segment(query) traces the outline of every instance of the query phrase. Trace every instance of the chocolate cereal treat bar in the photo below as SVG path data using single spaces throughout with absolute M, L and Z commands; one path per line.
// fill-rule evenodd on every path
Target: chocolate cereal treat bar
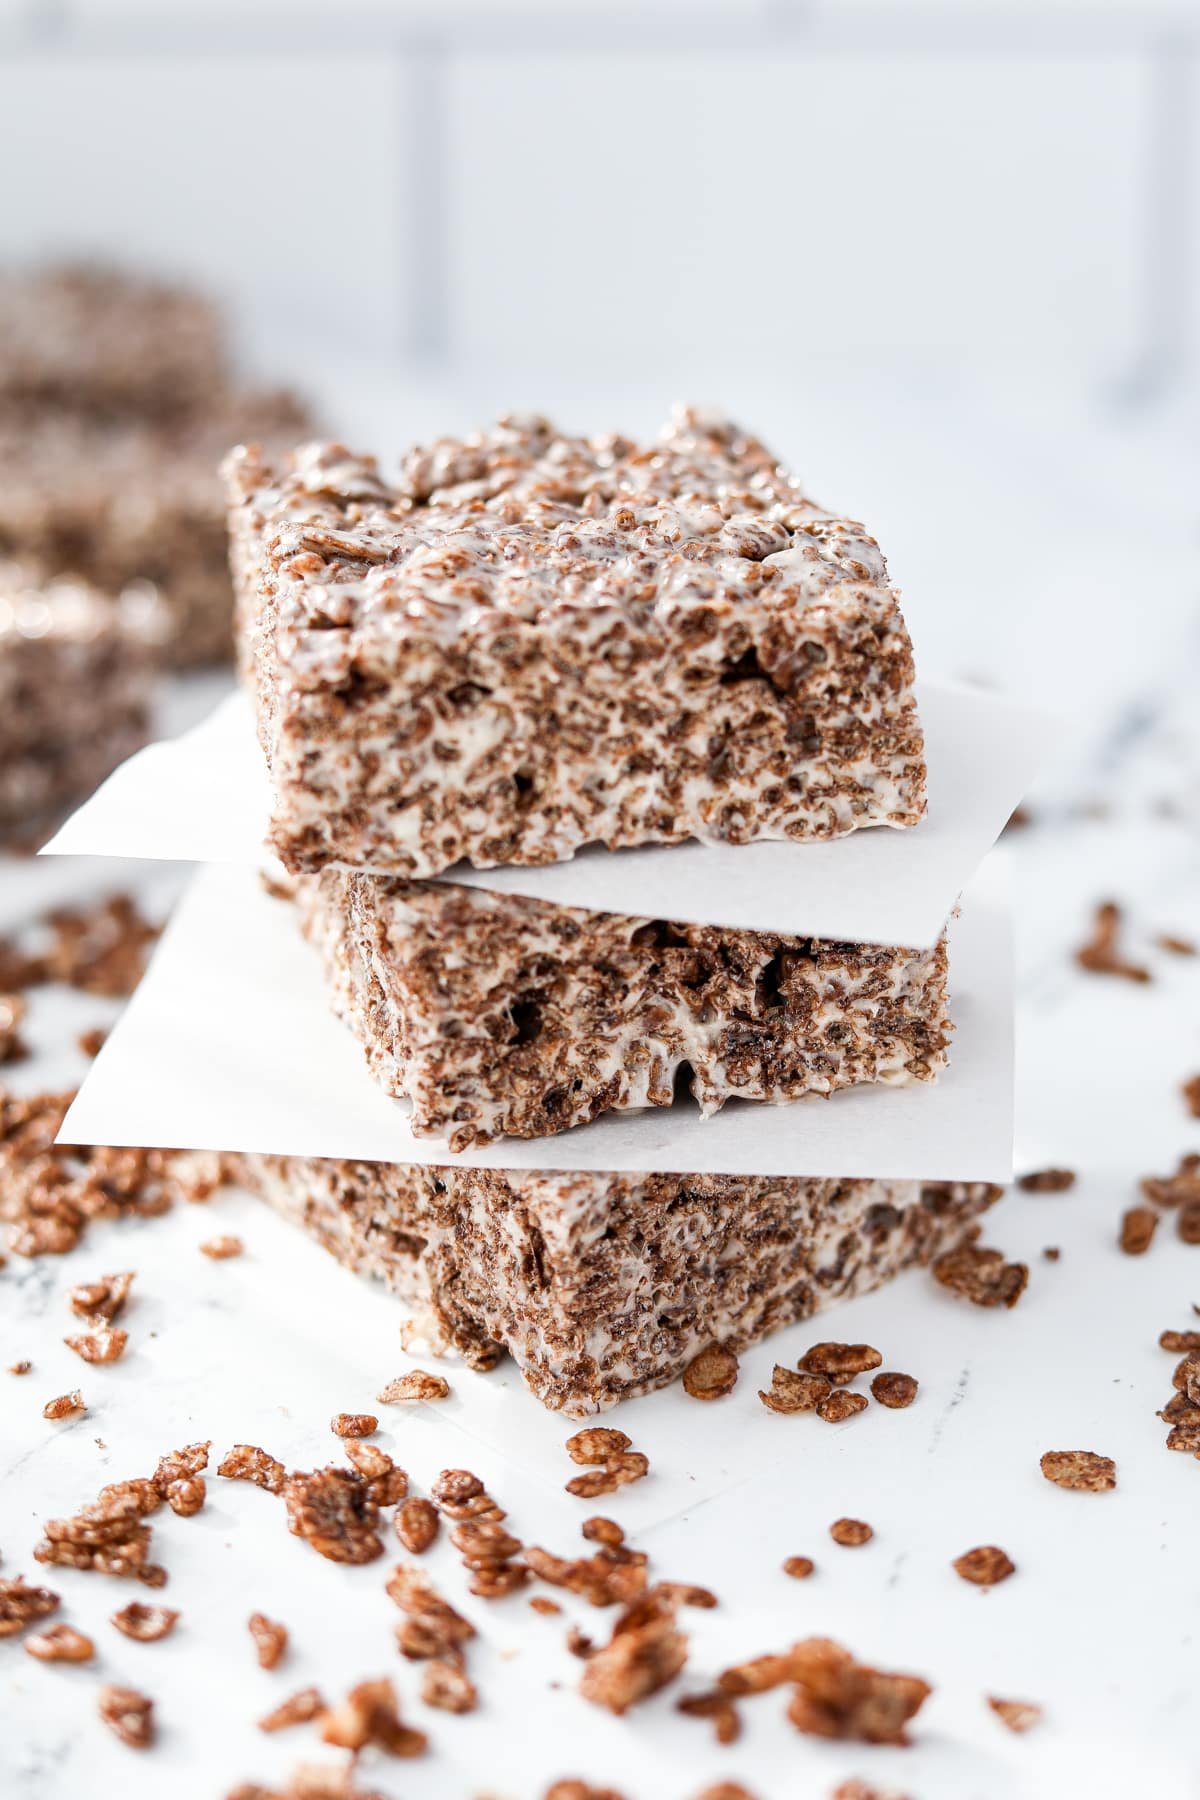
M 47 411 L 28 423 L 7 414 L 0 426 L 0 553 L 35 561 L 48 570 L 75 575 L 113 593 L 135 580 L 150 581 L 160 590 L 168 613 L 168 659 L 179 668 L 230 659 L 233 642 L 233 602 L 218 464 L 231 445 L 248 436 L 281 442 L 310 427 L 305 408 L 288 393 L 234 394 L 210 397 L 207 411 L 171 426 L 137 419 L 114 423 L 73 412 Z
M 412 1311 L 410 1344 L 458 1354 L 476 1368 L 490 1367 L 505 1350 L 515 1359 L 529 1388 L 548 1407 L 578 1418 L 673 1381 L 703 1347 L 714 1340 L 738 1350 L 847 1296 L 870 1290 L 911 1264 L 925 1264 L 960 1240 L 1001 1190 L 987 1185 L 753 1177 L 492 1171 L 247 1156 L 236 1159 L 233 1173 L 351 1269 L 383 1280 Z
M 371 1071 L 389 1093 L 412 1101 L 414 1131 L 446 1138 L 456 1152 L 502 1135 L 541 1138 L 618 1109 L 669 1105 L 683 1091 L 692 1094 L 707 1117 L 732 1098 L 778 1102 L 867 1082 L 907 1083 L 932 1080 L 944 1065 L 950 1030 L 946 1001 L 947 943 L 923 951 L 823 941 L 585 911 L 522 896 L 331 868 L 298 880 L 298 899 L 306 931 L 323 954 L 334 1008 L 361 1039 Z
M 487 434 L 413 450 L 395 481 L 384 480 L 374 460 L 328 444 L 307 445 L 282 462 L 241 450 L 226 465 L 243 652 L 275 793 L 272 845 L 290 870 L 311 870 L 330 862 L 431 877 L 465 857 L 478 867 L 560 861 L 584 845 L 830 839 L 868 825 L 913 826 L 925 810 L 925 769 L 909 639 L 879 548 L 861 527 L 811 502 L 764 446 L 729 423 L 681 411 L 655 443 L 566 437 L 541 418 L 506 418 Z
M 0 277 L 0 405 L 5 413 L 61 408 L 103 419 L 135 415 L 159 421 L 206 406 L 227 375 L 220 317 L 212 302 L 193 291 L 104 267 L 67 266 Z
M 147 740 L 154 680 L 161 658 L 163 613 L 151 590 L 131 590 L 114 600 L 81 583 L 63 580 L 40 583 L 28 569 L 0 564 L 0 837 L 23 837 L 46 829 L 86 796 L 123 760 Z

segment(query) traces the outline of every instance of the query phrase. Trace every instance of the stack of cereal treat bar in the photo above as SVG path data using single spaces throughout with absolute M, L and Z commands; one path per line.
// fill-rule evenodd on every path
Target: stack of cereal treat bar
M 0 278 L 0 554 L 45 577 L 68 576 L 114 596 L 133 581 L 154 583 L 166 609 L 165 656 L 174 667 L 186 667 L 228 659 L 232 646 L 232 610 L 218 464 L 231 445 L 250 438 L 283 447 L 312 427 L 304 407 L 290 394 L 245 391 L 231 374 L 221 317 L 209 300 L 190 291 L 109 270 L 70 267 Z
M 506 419 L 488 434 L 413 451 L 394 482 L 339 445 L 310 445 L 281 460 L 243 449 L 226 462 L 242 662 L 275 792 L 271 845 L 294 878 L 300 921 L 325 962 L 331 998 L 387 1092 L 411 1101 L 414 1130 L 460 1150 L 509 1137 L 546 1138 L 544 1172 L 243 1157 L 246 1180 L 347 1264 L 385 1280 L 410 1304 L 427 1336 L 484 1367 L 507 1350 L 545 1404 L 579 1415 L 671 1381 L 708 1342 L 738 1347 L 937 1254 L 962 1236 L 998 1191 L 985 1185 L 782 1177 L 555 1172 L 553 1136 L 619 1109 L 693 1105 L 697 1124 L 730 1100 L 785 1104 L 860 1084 L 933 1082 L 948 1058 L 947 943 L 916 951 L 585 910 L 439 879 L 461 858 L 480 869 L 567 859 L 588 846 L 829 840 L 866 827 L 910 828 L 925 812 L 925 766 L 909 639 L 879 548 L 860 527 L 813 504 L 762 445 L 725 422 L 682 412 L 655 443 L 565 437 L 540 418 Z

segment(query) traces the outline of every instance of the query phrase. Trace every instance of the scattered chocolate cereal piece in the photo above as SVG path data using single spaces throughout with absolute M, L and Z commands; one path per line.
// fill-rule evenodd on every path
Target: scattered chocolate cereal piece
M 579 1595 L 596 1607 L 630 1603 L 646 1591 L 646 1554 L 628 1549 L 622 1543 L 601 1543 L 600 1549 L 590 1556 L 573 1559 L 558 1556 L 538 1546 L 527 1546 L 524 1553 L 525 1564 L 539 1579 Z
M 68 1336 L 62 1341 L 86 1362 L 93 1365 L 112 1363 L 123 1355 L 128 1341 L 128 1334 L 122 1327 L 111 1327 L 99 1331 Z
M 944 1253 L 933 1262 L 932 1273 L 940 1284 L 974 1304 L 985 1307 L 1014 1307 L 1026 1288 L 1029 1273 L 1027 1265 L 1020 1263 L 1007 1263 L 999 1250 L 966 1243 Z
M 396 1465 L 392 1457 L 377 1446 L 351 1439 L 345 1443 L 345 1455 L 366 1482 L 368 1497 L 377 1507 L 381 1508 L 401 1503 L 408 1496 L 408 1477 L 406 1471 Z
M 1153 1204 L 1165 1208 L 1189 1205 L 1200 1200 L 1200 1154 L 1190 1153 L 1181 1158 L 1178 1168 L 1173 1175 L 1161 1177 L 1148 1176 L 1141 1181 L 1142 1194 Z
M 1185 1102 L 1192 1117 L 1200 1119 L 1200 1073 L 1186 1081 L 1182 1086 L 1182 1091 Z
M 107 1685 L 101 1689 L 98 1700 L 98 1708 L 101 1719 L 121 1742 L 131 1748 L 149 1748 L 154 1739 L 153 1702 L 136 1690 L 121 1686 Z
M 964 1553 L 955 1559 L 952 1566 L 964 1581 L 983 1587 L 991 1587 L 1005 1580 L 1015 1573 L 1015 1566 L 1004 1550 L 996 1546 L 978 1546 Z
M 890 1409 L 901 1409 L 909 1407 L 915 1400 L 919 1385 L 917 1379 L 910 1375 L 898 1372 L 879 1372 L 871 1382 L 871 1393 L 876 1402 Z
M 1180 1331 L 1167 1329 L 1163 1331 L 1158 1339 L 1159 1347 L 1171 1353 L 1177 1354 L 1200 1350 L 1200 1330 L 1188 1330 Z
M 1126 1210 L 1122 1217 L 1118 1248 L 1124 1253 L 1132 1256 L 1143 1255 L 1150 1247 L 1158 1224 L 1159 1214 L 1151 1208 L 1139 1206 Z
M 259 1666 L 267 1670 L 274 1669 L 285 1654 L 288 1642 L 288 1631 L 281 1623 L 272 1620 L 262 1613 L 256 1612 L 248 1618 L 248 1628 L 254 1644 Z
M 110 1576 L 135 1577 L 151 1587 L 164 1585 L 166 1571 L 149 1560 L 151 1528 L 143 1521 L 163 1504 L 151 1480 L 138 1478 L 105 1485 L 95 1499 L 75 1515 L 46 1521 L 43 1539 L 34 1549 L 34 1559 L 42 1563 L 98 1572 Z
M 27 1004 L 19 994 L 0 993 L 0 1065 L 8 1065 L 24 1060 L 28 1055 L 28 1050 L 20 1035 L 20 1029 L 26 1017 Z
M 13 1376 L 22 1376 L 31 1372 L 33 1365 L 29 1359 L 21 1359 L 7 1367 L 7 1373 Z
M 542 1800 L 624 1800 L 624 1796 L 614 1789 L 606 1786 L 601 1787 L 579 1778 L 564 1778 L 553 1783 L 545 1792 Z
M 1177 1219 L 1177 1234 L 1181 1241 L 1189 1245 L 1200 1245 L 1200 1199 L 1193 1199 L 1181 1206 Z
M 718 1606 L 718 1599 L 711 1589 L 697 1584 L 676 1581 L 664 1580 L 657 1583 L 654 1591 L 677 1606 L 691 1607 L 704 1610 L 712 1610 Z
M 135 1601 L 128 1604 L 110 1617 L 110 1623 L 125 1636 L 139 1642 L 157 1642 L 171 1633 L 180 1616 L 178 1611 L 160 1606 L 151 1606 Z
M 583 1474 L 568 1481 L 565 1485 L 566 1491 L 577 1497 L 592 1499 L 615 1492 L 621 1487 L 643 1478 L 649 1471 L 649 1460 L 642 1452 L 622 1451 L 608 1457 L 601 1468 L 590 1468 Z
M 562 1609 L 561 1605 L 548 1596 L 536 1595 L 529 1598 L 529 1607 L 540 1615 L 547 1616 L 561 1615 Z
M 1061 1255 L 1061 1249 L 1056 1246 L 1048 1246 L 1043 1249 L 1042 1253 L 1044 1260 L 1053 1263 L 1059 1262 Z
M 1200 1456 L 1200 1408 L 1194 1409 L 1195 1415 L 1182 1422 L 1174 1424 L 1165 1441 L 1168 1450 Z
M 733 1391 L 738 1378 L 739 1366 L 737 1355 L 723 1345 L 712 1343 L 705 1348 L 689 1363 L 682 1377 L 683 1390 L 692 1398 L 707 1401 L 723 1398 Z
M 1112 1459 L 1089 1451 L 1074 1450 L 1044 1453 L 1040 1460 L 1041 1471 L 1047 1480 L 1063 1488 L 1081 1491 L 1097 1492 L 1110 1491 L 1117 1486 L 1116 1464 Z
M 850 1653 L 829 1639 L 813 1638 L 794 1645 L 787 1656 L 788 1677 L 795 1685 L 787 1716 L 801 1732 L 819 1737 L 903 1746 L 909 1742 L 906 1727 L 933 1690 L 923 1679 L 909 1675 L 888 1673 L 857 1663 Z
M 322 1726 L 321 1735 L 324 1742 L 349 1750 L 356 1755 L 367 1746 L 374 1746 L 387 1754 L 399 1757 L 411 1757 L 423 1754 L 429 1741 L 423 1732 L 404 1725 L 400 1717 L 393 1682 L 387 1677 L 359 1683 L 349 1691 L 344 1700 L 328 1712 Z
M 565 1447 L 572 1461 L 578 1464 L 589 1465 L 602 1463 L 611 1456 L 631 1449 L 632 1441 L 623 1431 L 605 1427 L 593 1427 L 580 1430 L 566 1441 Z
M 987 1705 L 998 1716 L 1008 1729 L 1016 1733 L 1023 1733 L 1036 1724 L 1042 1718 L 1042 1707 L 1034 1703 L 1011 1700 L 987 1696 Z
M 623 1610 L 614 1626 L 609 1643 L 594 1650 L 586 1661 L 578 1690 L 585 1699 L 620 1716 L 631 1707 L 665 1687 L 682 1670 L 687 1658 L 687 1638 L 677 1629 L 675 1603 L 655 1590 L 649 1590 Z
M 370 1495 L 369 1484 L 358 1472 L 331 1466 L 313 1472 L 295 1472 L 287 1477 L 283 1489 L 290 1531 L 308 1541 L 313 1549 L 330 1561 L 356 1565 L 371 1561 L 383 1554 L 384 1546 L 377 1529 L 378 1507 Z
M 576 1625 L 571 1625 L 568 1629 L 565 1639 L 565 1646 L 570 1654 L 582 1660 L 586 1660 L 593 1654 L 595 1647 L 594 1640 Z
M 858 1547 L 864 1545 L 874 1537 L 873 1528 L 866 1522 L 849 1518 L 840 1518 L 830 1526 L 830 1535 L 835 1542 L 844 1547 Z
M 909 1797 L 890 1790 L 886 1792 L 873 1786 L 858 1778 L 852 1778 L 840 1784 L 830 1795 L 830 1800 L 909 1800 Z
M 217 1261 L 235 1258 L 244 1253 L 244 1241 L 236 1235 L 220 1235 L 202 1242 L 199 1247 L 202 1254 L 208 1258 Z
M 612 1550 L 616 1550 L 624 1544 L 626 1535 L 623 1527 L 617 1522 L 601 1515 L 594 1515 L 582 1523 L 580 1530 L 585 1540 L 597 1542 Z
M 1177 935 L 1169 934 L 1160 934 L 1155 941 L 1158 947 L 1171 954 L 1186 957 L 1193 957 L 1200 953 L 1200 949 L 1194 941 Z
M 478 1703 L 478 1691 L 463 1670 L 455 1663 L 440 1659 L 432 1659 L 426 1663 L 421 1680 L 420 1697 L 425 1704 L 433 1708 L 457 1714 L 473 1711 Z
M 111 1325 L 125 1307 L 134 1277 L 133 1270 L 103 1275 L 93 1282 L 76 1284 L 70 1291 L 68 1297 L 71 1309 L 79 1316 L 92 1321 L 103 1320 Z
M 58 1397 L 46 1403 L 43 1409 L 43 1418 L 54 1422 L 85 1413 L 87 1409 L 79 1389 Z
M 420 1570 L 410 1565 L 397 1564 L 387 1584 L 387 1593 L 405 1616 L 396 1630 L 397 1645 L 402 1655 L 411 1660 L 437 1659 L 454 1661 L 461 1657 L 463 1646 L 477 1635 L 475 1627 L 444 1600 Z
M 68 1624 L 60 1623 L 24 1639 L 24 1650 L 39 1661 L 79 1663 L 91 1661 L 95 1654 L 95 1647 L 92 1639 Z
M 310 1722 L 327 1708 L 317 1687 L 309 1687 L 295 1692 L 274 1709 L 257 1721 L 258 1729 L 267 1734 L 299 1724 Z
M 1104 902 L 1097 906 L 1094 916 L 1092 934 L 1076 953 L 1075 960 L 1078 966 L 1088 972 L 1119 977 L 1140 984 L 1148 983 L 1152 978 L 1149 970 L 1126 960 L 1118 953 L 1117 943 L 1122 914 L 1119 907 L 1113 902 Z
M 451 1391 L 449 1383 L 443 1376 L 420 1370 L 414 1370 L 388 1383 L 376 1397 L 378 1402 L 384 1404 L 398 1404 L 436 1401 L 447 1398 Z
M 718 1688 L 710 1691 L 683 1697 L 676 1702 L 676 1710 L 683 1715 L 712 1721 L 716 1741 L 723 1745 L 730 1745 L 739 1738 L 741 1731 L 741 1720 L 733 1699 Z
M 440 1527 L 438 1511 L 428 1499 L 414 1497 L 405 1500 L 398 1508 L 394 1518 L 394 1530 L 401 1543 L 411 1554 L 419 1555 L 428 1550 L 437 1538 Z
M 431 1496 L 437 1507 L 453 1516 L 460 1516 L 455 1509 L 483 1498 L 485 1494 L 484 1484 L 473 1472 L 461 1469 L 442 1470 L 431 1486 Z
M 1052 1167 L 1026 1173 L 1018 1179 L 1017 1186 L 1023 1191 L 1035 1193 L 1057 1193 L 1066 1191 L 1073 1187 L 1077 1178 L 1075 1172 L 1069 1169 Z
M 858 1375 L 880 1368 L 883 1359 L 880 1352 L 869 1345 L 822 1342 L 811 1347 L 799 1360 L 799 1370 L 824 1376 L 836 1386 L 845 1386 Z
M 357 1439 L 366 1437 L 377 1431 L 379 1422 L 377 1416 L 366 1414 L 338 1413 L 332 1418 L 330 1424 L 331 1431 L 337 1436 L 348 1439 Z
M 759 1397 L 764 1406 L 775 1413 L 787 1415 L 816 1411 L 832 1392 L 832 1381 L 823 1373 L 798 1372 L 777 1364 L 773 1368 L 770 1390 L 759 1390 Z
M 31 1585 L 19 1576 L 14 1578 L 0 1579 L 0 1640 L 14 1636 L 28 1626 L 52 1614 L 60 1606 L 60 1596 L 48 1589 Z
M 46 917 L 55 939 L 51 950 L 42 960 L 41 980 L 64 983 L 84 993 L 103 997 L 128 998 L 141 980 L 151 948 L 162 929 L 144 920 L 132 895 L 118 894 L 87 907 L 57 909 Z
M 283 1465 L 259 1447 L 236 1443 L 218 1465 L 217 1474 L 227 1479 L 248 1481 L 274 1494 L 282 1493 L 288 1475 Z
M 844 1389 L 836 1389 L 820 1401 L 816 1409 L 817 1415 L 824 1421 L 830 1423 L 841 1423 L 866 1410 L 869 1403 L 865 1395 L 848 1391 Z
M 783 1572 L 793 1579 L 808 1579 L 815 1571 L 815 1562 L 810 1558 L 803 1555 L 794 1555 L 788 1557 L 782 1565 Z
M 1172 1376 L 1172 1385 L 1177 1392 L 1184 1393 L 1192 1404 L 1200 1406 L 1200 1353 L 1188 1352 L 1177 1364 Z
M 77 1045 L 82 1054 L 91 1058 L 95 1058 L 105 1043 L 108 1033 L 107 1029 L 102 1027 L 93 1027 L 80 1034 L 77 1039 Z

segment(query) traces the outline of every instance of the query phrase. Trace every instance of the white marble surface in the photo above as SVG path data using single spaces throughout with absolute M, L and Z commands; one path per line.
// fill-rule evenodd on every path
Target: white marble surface
M 205 1510 L 154 1521 L 180 1624 L 171 1640 L 130 1644 L 107 1624 L 109 1613 L 143 1592 L 103 1576 L 47 1571 L 64 1616 L 100 1648 L 94 1668 L 44 1667 L 0 1643 L 0 1794 L 21 1800 L 222 1796 L 236 1782 L 330 1756 L 305 1727 L 266 1738 L 252 1721 L 285 1695 L 315 1681 L 331 1698 L 370 1675 L 393 1674 L 410 1718 L 429 1730 L 433 1751 L 409 1764 L 364 1758 L 362 1782 L 393 1797 L 535 1797 L 566 1773 L 606 1782 L 633 1800 L 691 1800 L 718 1777 L 742 1780 L 758 1800 L 821 1800 L 853 1773 L 918 1800 L 1192 1799 L 1199 1793 L 1195 1721 L 1200 1464 L 1163 1448 L 1172 1359 L 1155 1347 L 1163 1327 L 1193 1324 L 1200 1263 L 1166 1223 L 1146 1258 L 1123 1258 L 1114 1245 L 1120 1211 L 1135 1198 L 1137 1179 L 1200 1146 L 1178 1085 L 1200 1069 L 1200 960 L 1173 958 L 1152 947 L 1163 930 L 1200 936 L 1200 848 L 1195 835 L 1194 509 L 1171 458 L 1171 439 L 1056 424 L 1010 471 L 997 557 L 1014 567 L 1013 519 L 1024 521 L 1023 556 L 1046 544 L 1030 521 L 1061 521 L 1058 609 L 1046 613 L 1046 644 L 1064 649 L 1087 617 L 1099 533 L 1111 521 L 1111 604 L 1121 591 L 1138 628 L 1090 642 L 1075 696 L 1080 731 L 1043 788 L 1040 824 L 1011 837 L 1019 920 L 1018 1153 L 1024 1166 L 1065 1163 L 1081 1176 L 1066 1196 L 1011 1194 L 994 1215 L 986 1237 L 1032 1265 L 1029 1291 L 1013 1313 L 992 1314 L 962 1305 L 918 1273 L 787 1338 L 786 1348 L 826 1334 L 872 1342 L 923 1385 L 912 1410 L 873 1408 L 842 1427 L 776 1418 L 773 1461 L 739 1450 L 761 1426 L 756 1389 L 779 1347 L 763 1347 L 745 1359 L 737 1391 L 705 1410 L 675 1392 L 634 1403 L 617 1420 L 651 1456 L 653 1474 L 604 1508 L 625 1521 L 661 1576 L 707 1582 L 721 1596 L 715 1612 L 691 1614 L 692 1654 L 684 1679 L 622 1722 L 589 1708 L 573 1692 L 579 1666 L 562 1648 L 567 1618 L 606 1634 L 612 1616 L 567 1600 L 565 1617 L 542 1619 L 519 1596 L 497 1605 L 468 1600 L 455 1553 L 436 1550 L 430 1569 L 481 1629 L 469 1661 L 484 1698 L 468 1718 L 431 1713 L 417 1700 L 418 1671 L 397 1657 L 383 1584 L 391 1560 L 346 1571 L 321 1560 L 284 1529 L 278 1503 L 253 1488 L 213 1480 Z M 0 1548 L 6 1573 L 37 1574 L 30 1552 L 46 1518 L 76 1508 L 105 1481 L 145 1471 L 168 1446 L 204 1437 L 260 1443 L 293 1466 L 316 1466 L 334 1456 L 333 1411 L 369 1409 L 381 1381 L 406 1368 L 394 1309 L 272 1216 L 236 1193 L 161 1219 L 97 1227 L 72 1258 L 10 1263 L 0 1272 L 0 1368 L 25 1355 L 35 1363 L 25 1378 L 0 1376 Z M 868 1660 L 925 1675 L 935 1686 L 907 1752 L 800 1739 L 785 1722 L 779 1694 L 750 1701 L 736 1746 L 714 1745 L 707 1726 L 672 1709 L 729 1660 L 824 1632 Z M 553 1434 L 568 1435 L 529 1400 L 499 1440 L 467 1434 L 458 1402 L 386 1416 L 378 1440 L 407 1466 L 419 1491 L 443 1465 L 471 1466 L 486 1478 L 525 1539 L 568 1553 L 591 1510 L 545 1472 Z M 935 531 L 922 539 L 914 470 L 953 459 L 937 450 L 936 420 L 912 409 L 918 439 L 906 481 L 918 564 L 939 572 L 944 609 L 925 623 L 942 672 L 1012 675 L 1020 645 L 997 644 L 996 609 L 981 603 L 970 636 Z M 88 1369 L 64 1345 L 67 1287 L 101 1270 L 136 1268 L 124 1360 Z M 1156 978 L 1144 988 L 1078 972 L 1070 959 L 1100 897 L 1120 898 L 1129 908 L 1128 945 Z M 106 1009 L 75 997 L 45 995 L 34 1011 L 37 1062 L 15 1072 L 22 1082 L 69 1074 L 67 1045 Z M 954 514 L 986 516 L 982 470 L 1004 416 L 1016 445 L 1016 401 L 959 403 L 958 440 L 973 445 Z M 101 1680 L 127 1682 L 155 1696 L 159 1747 L 141 1756 L 116 1744 L 94 1717 Z M 1116 1457 L 1120 1484 L 1110 1495 L 1073 1495 L 1041 1478 L 1037 1458 L 1048 1448 L 1091 1448 Z M 0 872 L 0 923 L 77 878 L 70 865 Z M 696 1505 L 679 1427 L 728 1444 L 728 1485 Z M 1018 1575 L 990 1594 L 965 1586 L 949 1561 L 971 1544 L 1003 1545 Z M 275 1673 L 258 1670 L 244 1618 L 260 1608 L 290 1625 L 293 1647 Z M 1006 1733 L 984 1705 L 984 1693 L 1037 1700 L 1045 1721 L 1023 1739 Z M 49 1396 L 81 1386 L 90 1412 L 76 1423 L 48 1426 L 40 1408 Z M 827 1524 L 842 1513 L 870 1520 L 875 1540 L 856 1551 L 836 1548 Z M 213 1233 L 236 1231 L 246 1255 L 211 1264 L 197 1249 Z M 1134 590 L 1131 548 L 1141 535 L 1155 603 Z M 819 1572 L 806 1584 L 780 1573 L 786 1555 L 807 1553 Z M 451 1380 L 517 1390 L 511 1369 Z M 1013 618 L 1028 636 L 1032 601 L 1013 585 Z M 1055 604 L 1055 584 L 1035 556 L 1041 606 Z M 1002 569 L 984 570 L 980 586 L 1000 592 Z

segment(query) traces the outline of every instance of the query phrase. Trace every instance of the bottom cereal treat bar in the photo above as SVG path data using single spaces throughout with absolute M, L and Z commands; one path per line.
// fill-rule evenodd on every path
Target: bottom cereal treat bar
M 123 760 L 146 741 L 154 679 L 159 664 L 164 618 L 153 593 L 132 588 L 114 600 L 82 582 L 63 580 L 39 584 L 32 571 L 12 564 L 0 565 L 0 837 L 44 829 L 86 796 Z
M 871 1289 L 910 1264 L 923 1264 L 960 1239 L 1001 1190 L 991 1185 L 694 1175 L 647 1175 L 498 1171 L 254 1156 L 231 1159 L 231 1172 L 350 1268 L 383 1280 L 411 1309 L 415 1335 L 436 1351 L 454 1351 L 475 1367 L 489 1367 L 507 1350 L 530 1388 L 548 1408 L 581 1417 L 673 1381 L 704 1346 L 716 1340 L 736 1350 L 841 1298 Z
M 678 1093 L 689 1092 L 708 1116 L 732 1098 L 778 1103 L 866 1082 L 897 1084 L 933 1079 L 945 1063 L 948 1039 L 946 939 L 925 950 L 842 943 L 593 912 L 500 892 L 331 869 L 299 880 L 298 897 L 306 931 L 323 955 L 335 1009 L 362 1041 L 371 1071 L 390 1094 L 410 1100 L 417 1135 L 445 1136 L 455 1152 L 505 1136 L 549 1136 L 613 1110 L 670 1105 Z

